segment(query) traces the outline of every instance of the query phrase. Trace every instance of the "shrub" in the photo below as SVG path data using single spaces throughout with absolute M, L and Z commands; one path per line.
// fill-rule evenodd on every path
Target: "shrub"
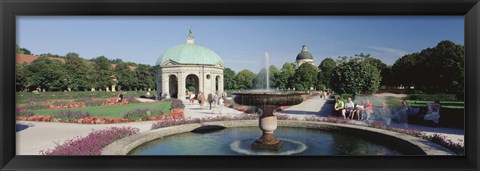
M 436 101 L 434 100 L 445 101 L 457 101 L 457 95 L 455 94 L 409 94 L 407 97 L 407 99 L 412 100 L 430 101 Z M 462 98 L 461 100 L 463 100 Z
M 184 109 L 185 107 L 185 106 L 182 101 L 183 100 L 176 99 L 172 99 L 172 105 L 171 103 L 172 108 L 179 108 Z
M 135 109 L 137 110 L 126 112 L 123 117 L 129 120 L 132 119 L 138 120 L 138 119 L 154 117 L 155 116 L 163 115 L 164 114 L 163 112 L 159 110 L 143 109 Z
M 59 119 L 66 120 L 70 120 L 79 119 L 93 116 L 88 112 L 77 111 L 67 110 L 60 110 L 52 115 L 52 117 Z
M 73 139 L 65 141 L 63 144 L 56 143 L 56 147 L 53 149 L 44 150 L 40 151 L 40 154 L 45 155 L 101 155 L 101 150 L 108 145 L 113 142 L 122 138 L 135 134 L 139 132 L 139 128 L 125 127 L 111 127 L 106 129 L 100 130 L 95 130 L 90 133 L 84 137 L 77 137 Z

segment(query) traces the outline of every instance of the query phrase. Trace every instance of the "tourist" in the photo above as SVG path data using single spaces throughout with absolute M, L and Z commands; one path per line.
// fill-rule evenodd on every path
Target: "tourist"
M 402 100 L 402 107 L 400 107 L 399 111 L 394 114 L 392 118 L 400 122 L 400 123 L 404 123 L 408 122 L 408 114 L 412 112 L 412 108 L 408 105 L 408 102 L 404 100 L 403 102 Z
M 222 114 L 222 108 L 224 104 L 224 102 L 223 98 L 219 98 L 219 102 L 217 103 L 219 103 L 219 107 L 218 108 L 219 114 Z
M 190 92 L 190 93 L 189 97 L 192 105 L 194 104 L 196 94 L 195 96 L 195 94 Z
M 213 97 L 211 93 L 209 93 L 207 98 L 208 104 L 209 102 L 210 109 L 211 111 L 213 101 Z
M 156 98 L 158 100 L 162 100 L 162 96 L 161 98 L 162 94 L 161 92 L 159 93 L 158 94 Z
M 223 92 L 222 94 L 222 98 L 225 102 L 227 98 L 227 93 L 225 92 Z
M 117 97 L 117 102 L 122 102 L 123 100 L 123 94 L 119 94 L 118 99 Z
M 385 102 L 387 101 L 383 101 L 382 104 L 382 108 L 378 111 L 380 119 L 382 119 L 388 127 L 389 124 L 390 126 L 391 118 L 391 112 L 389 107 L 387 103 Z
M 427 105 L 428 109 L 427 113 L 424 117 L 424 121 L 428 121 L 432 122 L 433 126 L 437 126 L 435 125 L 439 124 L 440 114 L 440 112 L 439 114 L 441 108 L 440 101 L 437 100 L 433 102 L 435 103 L 429 104 Z
M 363 120 L 363 114 L 362 114 L 364 110 L 364 105 L 360 105 L 362 104 L 361 100 L 355 107 L 353 111 L 352 110 L 352 115 L 351 119 L 354 119 L 355 113 L 357 116 L 357 120 Z
M 372 103 L 369 103 L 371 102 L 367 99 L 365 104 L 364 105 L 364 110 L 366 114 L 366 120 L 368 120 L 370 118 L 373 111 L 373 107 Z
M 334 107 L 335 113 L 339 113 L 340 113 L 343 118 L 344 120 L 346 116 L 345 115 L 344 102 L 339 98 L 341 97 L 338 97 Z M 340 114 L 336 114 L 338 115 Z
M 203 92 L 200 92 L 199 98 L 198 98 L 200 106 L 200 109 L 203 110 L 203 105 L 205 102 L 206 101 L 205 96 Z
M 219 102 L 219 97 L 218 93 L 215 93 L 213 98 L 214 102 L 214 107 L 218 107 L 217 106 Z
M 353 115 L 352 111 L 354 110 L 355 105 L 351 98 L 349 97 L 347 100 L 347 104 L 346 102 L 345 107 L 346 117 L 350 117 L 348 118 L 353 119 Z

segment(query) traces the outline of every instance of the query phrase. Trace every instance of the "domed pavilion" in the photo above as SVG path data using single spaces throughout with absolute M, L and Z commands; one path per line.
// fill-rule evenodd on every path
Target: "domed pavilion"
M 191 89 L 193 85 L 193 92 L 198 96 L 199 92 L 204 92 L 205 96 L 211 93 L 217 93 L 221 94 L 224 90 L 223 74 L 224 68 L 224 63 L 218 54 L 212 50 L 194 43 L 194 37 L 190 28 L 186 44 L 178 45 L 168 49 L 160 56 L 156 62 L 156 74 L 157 96 L 167 93 L 173 98 L 185 99 L 187 95 L 187 81 Z
M 301 66 L 304 63 L 309 63 L 315 66 L 312 54 L 309 52 L 306 45 L 303 45 L 302 48 L 301 52 L 297 55 L 295 63 L 297 68 Z

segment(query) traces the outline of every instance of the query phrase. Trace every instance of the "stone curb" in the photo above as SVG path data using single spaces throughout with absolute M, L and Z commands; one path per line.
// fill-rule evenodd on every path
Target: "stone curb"
M 396 143 L 414 146 L 417 147 L 427 155 L 454 155 L 456 154 L 444 147 L 424 139 L 391 131 L 355 125 L 334 123 L 310 121 L 280 120 L 278 120 L 278 127 L 285 127 L 309 128 L 314 129 L 326 129 L 354 131 L 356 133 L 366 133 L 375 134 L 375 136 L 384 137 L 396 141 Z M 228 128 L 235 127 L 243 127 L 258 126 L 258 120 L 235 120 L 231 121 L 223 121 L 209 122 L 197 124 L 190 124 L 174 126 L 152 130 L 147 131 L 124 138 L 116 141 L 104 148 L 101 153 L 103 155 L 126 155 L 135 148 L 145 143 L 162 137 L 191 131 L 197 128 L 210 125 L 221 126 Z

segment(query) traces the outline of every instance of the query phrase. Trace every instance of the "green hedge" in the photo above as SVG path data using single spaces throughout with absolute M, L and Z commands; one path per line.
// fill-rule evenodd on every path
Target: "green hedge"
M 457 95 L 455 94 L 408 94 L 406 98 L 406 99 L 411 100 L 416 100 L 433 101 L 437 100 L 442 101 L 457 101 Z M 462 98 L 461 100 L 463 100 Z

